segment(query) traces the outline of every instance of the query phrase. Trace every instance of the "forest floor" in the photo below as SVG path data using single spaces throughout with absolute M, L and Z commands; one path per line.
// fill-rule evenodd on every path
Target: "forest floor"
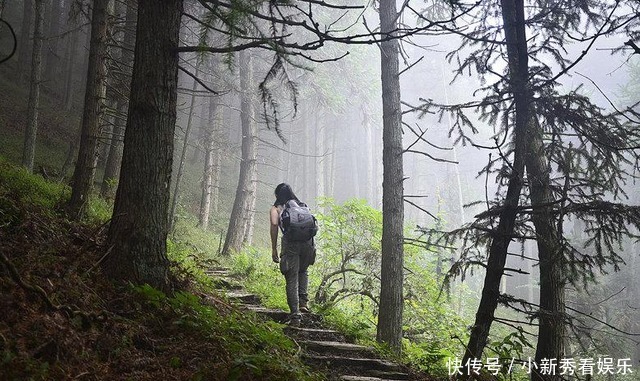
M 264 319 L 258 314 L 234 305 L 223 291 L 214 291 L 214 284 L 203 268 L 212 264 L 188 252 L 189 264 L 172 262 L 172 274 L 176 292 L 167 296 L 147 287 L 115 286 L 101 274 L 99 263 L 104 251 L 103 245 L 107 225 L 102 217 L 79 223 L 68 221 L 60 207 L 68 195 L 68 188 L 59 183 L 49 183 L 39 176 L 29 175 L 8 162 L 19 162 L 26 116 L 26 92 L 12 79 L 13 72 L 2 65 L 0 72 L 0 133 L 2 140 L 0 147 L 0 380 L 321 380 L 334 377 L 327 362 L 305 361 L 300 345 L 283 334 L 292 331 L 282 324 Z M 79 119 L 76 110 L 64 111 L 56 98 L 48 94 L 44 89 L 42 98 L 36 172 L 57 180 L 74 137 L 68 133 L 77 129 Z M 341 374 L 363 374 L 357 365 L 342 367 Z M 413 380 L 429 379 L 403 368 L 403 373 Z M 362 349 L 356 346 L 342 345 L 345 350 Z M 330 337 L 339 341 L 342 336 L 337 333 Z
M 198 259 L 186 265 L 172 261 L 172 279 L 177 291 L 169 297 L 149 287 L 116 286 L 101 274 L 99 263 L 102 256 L 107 223 L 71 223 L 58 207 L 65 196 L 62 185 L 49 183 L 0 159 L 0 312 L 0 380 L 313 380 L 336 379 L 338 366 L 342 375 L 353 375 L 343 380 L 429 379 L 399 365 L 383 360 L 366 348 L 343 342 L 342 335 L 317 324 L 322 319 L 317 315 L 310 321 L 312 325 L 293 332 L 282 323 L 284 311 L 276 311 L 279 322 L 264 320 L 261 311 L 233 303 L 238 297 L 214 290 L 219 283 L 204 269 L 217 264 Z M 310 328 L 312 334 L 327 335 L 332 344 L 323 343 L 319 336 L 307 336 Z M 334 356 L 339 352 L 356 359 L 342 361 Z M 379 378 L 360 376 L 375 374 L 367 368 L 378 368 Z
M 176 263 L 172 265 L 173 281 L 178 291 L 169 297 L 148 287 L 116 286 L 103 276 L 99 268 L 106 225 L 70 223 L 57 209 L 45 206 L 46 183 L 0 160 L 0 312 L 0 380 L 252 380 L 319 379 L 295 357 L 296 348 L 275 326 L 263 324 L 254 316 L 242 315 L 219 295 L 204 292 L 206 287 L 196 282 L 189 270 Z M 55 199 L 55 191 L 46 196 Z
M 2 353 L 0 379 L 132 379 L 145 380 L 168 379 L 190 379 L 197 370 L 189 364 L 204 355 L 219 353 L 216 343 L 201 340 L 171 323 L 168 316 L 159 316 L 143 307 L 144 299 L 132 292 L 117 290 L 93 269 L 100 257 L 98 248 L 104 232 L 32 211 L 23 209 L 18 224 L 0 229 L 0 248 L 3 264 L 0 274 L 0 304 L 3 312 L 0 321 L 0 349 Z M 182 358 L 191 360 L 184 366 L 170 366 Z

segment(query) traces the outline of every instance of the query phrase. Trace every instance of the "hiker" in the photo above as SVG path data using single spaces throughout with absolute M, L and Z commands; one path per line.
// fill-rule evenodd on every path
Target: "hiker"
M 301 313 L 309 313 L 307 292 L 308 282 L 307 268 L 314 263 L 316 252 L 313 237 L 317 231 L 317 224 L 315 219 L 311 214 L 307 206 L 297 198 L 288 184 L 280 183 L 275 190 L 276 200 L 270 210 L 270 234 L 272 246 L 272 258 L 274 262 L 279 263 L 281 273 L 285 276 L 287 301 L 291 314 L 289 323 L 295 325 L 300 323 Z M 277 242 L 279 229 L 283 232 L 280 257 L 278 254 Z

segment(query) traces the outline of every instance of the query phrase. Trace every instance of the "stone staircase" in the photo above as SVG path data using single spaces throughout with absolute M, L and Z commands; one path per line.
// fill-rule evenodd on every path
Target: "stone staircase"
M 301 355 L 302 360 L 311 367 L 328 375 L 329 380 L 354 381 L 384 381 L 417 380 L 421 378 L 411 375 L 405 366 L 380 358 L 373 348 L 350 343 L 342 333 L 328 328 L 323 324 L 321 315 L 311 313 L 303 314 L 300 326 L 285 326 L 282 331 L 297 343 L 302 350 Z M 282 310 L 265 308 L 261 304 L 260 298 L 256 295 L 245 292 L 239 284 L 233 277 L 228 269 L 219 267 L 207 270 L 206 273 L 214 279 L 214 283 L 219 290 L 227 295 L 230 301 L 242 308 L 279 323 L 286 324 L 289 316 L 288 312 Z

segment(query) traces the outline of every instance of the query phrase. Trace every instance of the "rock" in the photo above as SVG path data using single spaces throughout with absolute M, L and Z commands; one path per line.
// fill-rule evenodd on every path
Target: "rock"
M 301 340 L 297 342 L 309 352 L 317 353 L 322 355 L 343 356 L 353 358 L 364 358 L 376 356 L 375 352 L 373 348 L 360 345 L 334 341 L 311 341 Z
M 302 357 L 305 362 L 312 364 L 323 365 L 333 369 L 338 368 L 343 368 L 356 369 L 366 371 L 381 371 L 389 373 L 397 372 L 398 374 L 402 373 L 403 368 L 399 365 L 389 361 L 379 359 L 369 358 L 341 357 L 343 356 L 326 356 L 303 354 Z M 370 374 L 362 374 L 365 375 L 372 375 Z
M 253 305 L 261 305 L 261 299 L 257 295 L 249 293 L 245 293 L 239 290 L 234 291 L 226 292 L 226 295 L 231 301 L 244 304 Z
M 290 337 L 296 340 L 305 340 L 328 341 L 335 341 L 346 342 L 345 336 L 341 333 L 337 331 L 328 329 L 316 328 L 294 327 L 287 326 L 284 329 L 285 334 Z

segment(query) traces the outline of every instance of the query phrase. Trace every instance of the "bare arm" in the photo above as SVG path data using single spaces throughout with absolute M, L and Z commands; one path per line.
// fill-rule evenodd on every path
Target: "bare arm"
M 279 262 L 279 258 L 277 248 L 278 233 L 279 215 L 278 209 L 274 206 L 272 206 L 270 212 L 270 234 L 272 250 L 272 258 L 275 263 Z

